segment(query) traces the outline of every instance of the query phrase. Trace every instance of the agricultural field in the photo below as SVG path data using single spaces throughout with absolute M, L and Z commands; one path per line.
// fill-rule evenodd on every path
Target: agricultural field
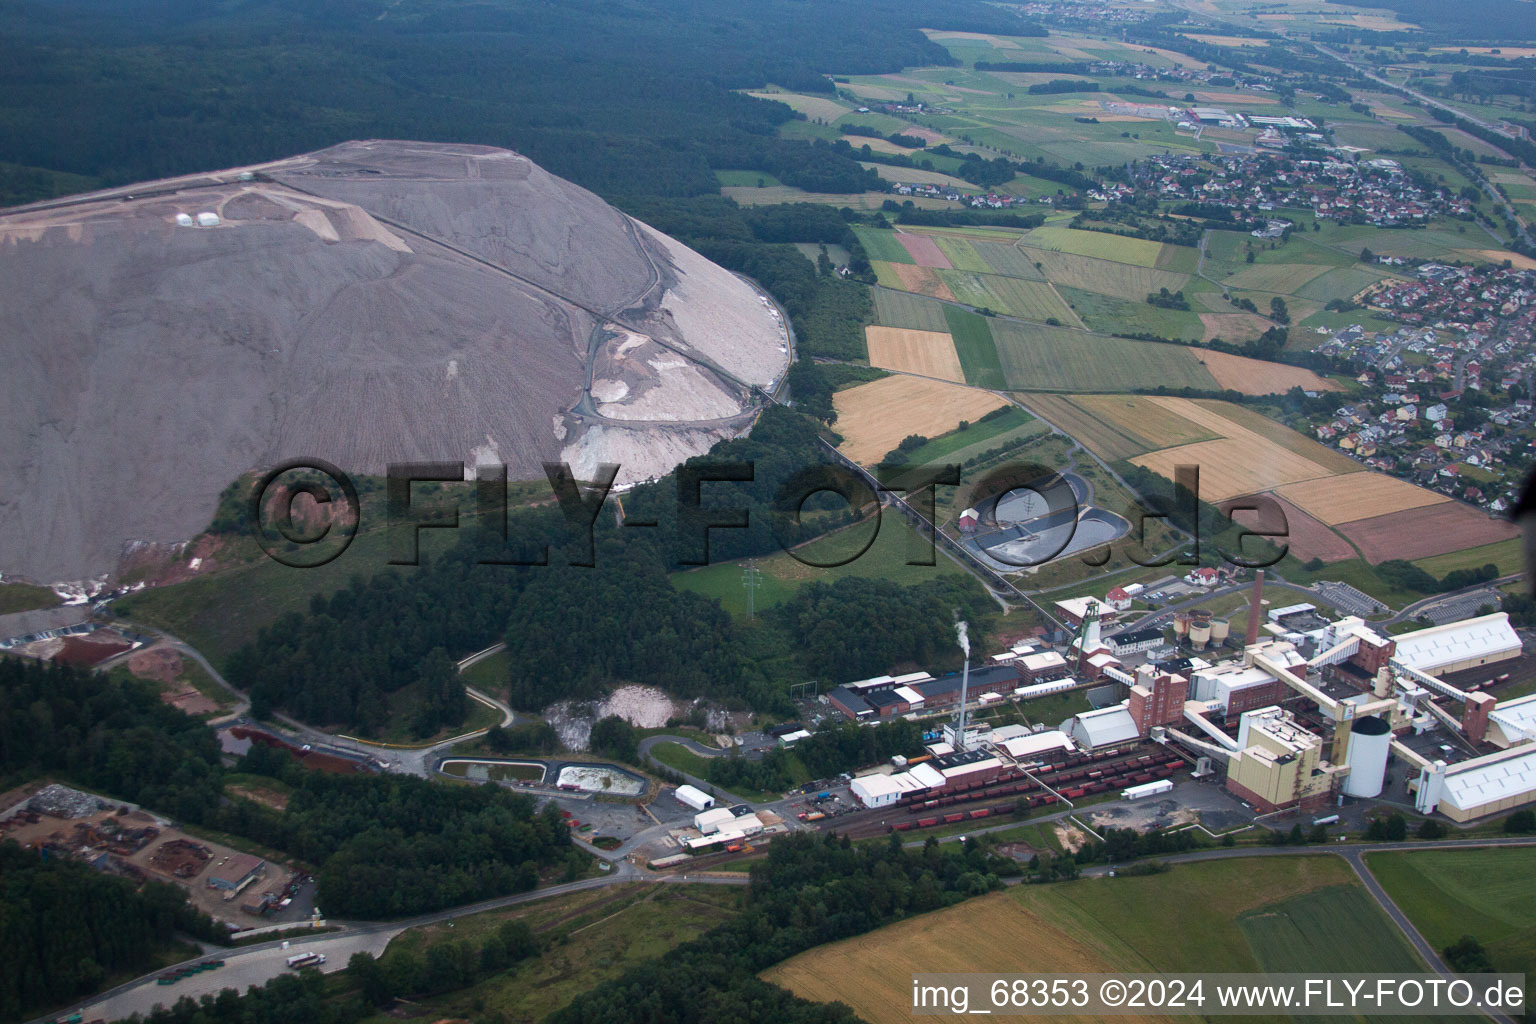
M 876 271 L 877 283 L 884 287 L 954 302 L 956 297 L 940 271 L 932 267 L 911 264 L 874 261 L 872 265 Z
M 1344 522 L 1337 527 L 1339 531 L 1356 545 L 1366 560 L 1373 564 L 1392 559 L 1417 560 L 1511 540 L 1519 534 L 1518 528 L 1508 521 L 1494 518 L 1474 507 L 1455 501 L 1446 502 Z
M 951 336 L 947 333 L 875 326 L 865 328 L 870 364 L 877 367 L 960 383 L 965 383 L 964 373 Z
M 1159 385 L 1214 390 L 1214 380 L 1187 347 L 1106 337 L 1068 329 L 994 321 L 992 332 L 1008 387 L 1017 391 L 1117 392 L 1152 388 Z
M 941 303 L 914 295 L 882 288 L 873 289 L 876 321 L 884 326 L 948 333 L 949 329 L 945 314 L 945 306 Z
M 1326 391 L 1342 390 L 1342 386 L 1305 368 L 1273 363 L 1218 351 L 1202 350 L 1195 354 L 1215 379 L 1219 387 L 1251 395 L 1283 393 L 1297 387 L 1307 390 Z
M 965 373 L 967 384 L 997 390 L 1005 389 L 1008 385 L 988 321 L 979 315 L 949 305 L 945 310 L 946 320 Z
M 1127 238 L 1096 231 L 1087 231 L 1047 225 L 1034 229 L 1024 236 L 1023 244 L 1035 248 L 1091 257 L 1148 268 L 1155 268 L 1163 247 L 1162 243 L 1132 238 Z
M 1145 295 L 1129 299 L 1083 290 L 1063 285 L 1056 285 L 1058 292 L 1071 306 L 1075 314 L 1089 329 L 1104 333 L 1148 333 L 1173 340 L 1199 340 L 1208 332 L 1198 313 L 1158 307 L 1145 302 Z
M 871 261 L 881 261 L 895 263 L 914 263 L 912 256 L 899 240 L 897 233 L 891 231 L 854 225 L 852 229 Z
M 1438 577 L 1442 577 L 1454 570 L 1477 568 L 1490 563 L 1497 565 L 1501 575 L 1509 575 L 1524 571 L 1526 566 L 1523 545 L 1518 538 L 1465 549 L 1455 553 L 1424 558 L 1414 562 L 1418 567 Z
M 834 122 L 844 115 L 850 113 L 852 109 L 844 104 L 824 97 L 787 92 L 772 92 L 756 91 L 747 94 L 758 98 L 785 103 L 798 113 L 804 114 L 808 119 Z
M 1035 256 L 1039 250 L 1025 251 L 1022 247 L 1009 243 L 972 241 L 972 248 L 986 263 L 991 272 L 1003 276 L 1024 280 L 1041 281 L 1047 279 L 1037 267 Z
M 1374 853 L 1367 856 L 1368 868 L 1432 947 L 1441 949 L 1469 933 L 1485 946 L 1496 971 L 1523 973 L 1536 976 L 1536 848 L 1449 850 Z
M 952 266 L 946 255 L 934 238 L 926 235 L 899 232 L 895 234 L 896 241 L 904 248 L 913 262 L 919 267 L 948 269 Z
M 1358 553 L 1351 544 L 1319 520 L 1272 493 L 1267 496 L 1274 502 L 1273 507 L 1261 511 L 1234 511 L 1235 505 L 1250 508 L 1252 504 L 1240 499 L 1219 506 L 1242 528 L 1272 536 L 1276 543 L 1288 545 L 1288 553 L 1303 562 L 1316 558 L 1330 564 L 1357 558 Z
M 1068 885 L 1019 887 L 897 923 L 868 935 L 811 950 L 770 969 L 763 977 L 809 999 L 842 1001 L 874 1024 L 910 1020 L 912 964 L 934 972 L 1104 972 L 1189 971 L 1256 972 L 1286 963 L 1304 963 L 1308 969 L 1397 970 L 1423 970 L 1404 938 L 1371 900 L 1342 860 L 1326 856 L 1220 860 L 1175 866 L 1163 875 L 1089 879 Z M 1356 922 L 1329 931 L 1319 913 L 1331 900 L 1359 915 Z
M 1277 494 L 1327 525 L 1334 526 L 1346 522 L 1447 502 L 1449 498 L 1397 478 L 1374 472 L 1320 478 L 1279 488 Z
M 1153 265 L 1118 261 L 1112 256 L 1108 258 L 1080 255 L 1062 251 L 1038 250 L 1027 254 L 1039 263 L 1046 278 L 1055 284 L 1139 302 L 1144 301 L 1146 295 L 1165 287 L 1171 292 L 1184 290 L 1190 283 L 1189 275 L 1158 269 Z
M 1041 393 L 1024 396 L 1023 401 L 1036 414 L 1075 439 L 1105 461 L 1117 461 L 1143 454 L 1152 449 L 1140 436 L 1123 432 L 1082 406 L 1081 399 L 1063 395 Z
M 960 237 L 937 235 L 934 240 L 947 259 L 950 267 L 964 271 L 986 274 L 992 271 L 991 265 L 983 258 L 970 240 Z
M 835 393 L 833 400 L 837 415 L 837 431 L 845 438 L 841 449 L 849 458 L 866 465 L 878 462 L 911 433 L 933 438 L 955 429 L 962 420 L 974 422 L 987 413 L 1006 404 L 1004 400 L 988 392 L 935 380 L 897 375 Z
M 1225 408 L 1211 408 L 1219 403 L 1199 403 L 1184 399 L 1154 397 L 1151 401 L 1218 434 L 1215 440 L 1165 448 L 1131 458 L 1132 462 L 1172 480 L 1176 464 L 1197 464 L 1201 471 L 1201 497 L 1211 502 L 1334 475 L 1338 470 L 1329 467 L 1329 450 L 1296 434 L 1290 445 L 1280 443 L 1224 415 Z M 1362 467 L 1349 463 L 1356 472 Z
M 1043 433 L 1049 428 L 1022 408 L 1012 406 L 985 419 L 931 440 L 910 454 L 911 464 L 918 465 L 944 462 L 961 463 L 973 455 L 998 446 L 1003 443 L 1018 443 Z

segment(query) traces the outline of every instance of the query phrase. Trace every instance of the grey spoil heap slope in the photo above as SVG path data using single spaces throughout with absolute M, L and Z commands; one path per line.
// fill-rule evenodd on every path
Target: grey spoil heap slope
M 509 150 L 441 144 L 373 141 L 351 143 L 266 165 L 155 182 L 0 213 L 0 293 L 9 359 L 0 417 L 0 571 L 51 583 L 110 572 L 130 546 L 185 540 L 207 526 L 221 489 L 243 472 L 296 456 L 320 457 L 355 472 L 377 473 L 399 461 L 505 462 L 513 479 L 541 477 L 540 462 L 561 457 L 588 471 L 602 461 L 622 464 L 621 483 L 654 476 L 746 427 L 755 409 L 749 386 L 772 384 L 788 365 L 781 331 L 753 287 Z

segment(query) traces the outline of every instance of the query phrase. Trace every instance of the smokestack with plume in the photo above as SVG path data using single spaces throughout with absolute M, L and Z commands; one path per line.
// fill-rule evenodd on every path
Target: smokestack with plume
M 965 655 L 960 700 L 960 707 L 955 746 L 957 751 L 964 751 L 966 747 L 966 737 L 969 660 L 971 651 L 968 633 L 968 623 L 961 619 L 957 624 L 957 637 L 959 645 Z

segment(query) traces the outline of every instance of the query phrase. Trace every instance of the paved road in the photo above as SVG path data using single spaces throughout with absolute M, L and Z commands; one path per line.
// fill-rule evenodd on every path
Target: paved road
M 751 884 L 746 874 L 713 873 L 678 875 L 654 875 L 622 862 L 609 874 L 428 914 L 397 922 L 337 923 L 343 930 L 306 939 L 293 939 L 286 950 L 280 940 L 218 952 L 226 961 L 226 967 L 187 978 L 167 987 L 155 982 L 161 970 L 31 1022 L 41 1024 L 78 1011 L 88 1018 L 120 1019 L 134 1012 L 147 1013 L 157 1004 L 170 1004 L 184 996 L 215 995 L 226 987 L 242 992 L 250 985 L 260 985 L 286 972 L 285 958 L 299 952 L 322 952 L 328 960 L 321 970 L 326 973 L 344 969 L 349 957 L 360 950 L 380 954 L 391 939 L 407 929 L 553 897 L 623 883 L 737 885 Z M 205 954 L 185 963 L 208 958 Z
M 727 753 L 717 748 L 706 747 L 691 738 L 675 735 L 657 735 L 643 738 L 637 747 L 641 761 L 681 775 L 690 784 L 706 792 L 712 791 L 720 802 L 733 805 L 753 802 L 730 793 L 708 781 L 664 764 L 650 754 L 651 749 L 659 743 L 675 743 L 702 757 L 709 758 L 720 756 Z

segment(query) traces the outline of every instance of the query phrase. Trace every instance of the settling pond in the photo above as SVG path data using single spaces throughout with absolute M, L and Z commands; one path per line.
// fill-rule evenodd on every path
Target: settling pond
M 504 783 L 527 783 L 601 795 L 638 796 L 646 792 L 649 784 L 643 776 L 612 764 L 581 762 L 544 762 L 540 761 L 486 758 L 447 758 L 438 764 L 438 771 L 446 775 L 476 781 L 492 781 Z

